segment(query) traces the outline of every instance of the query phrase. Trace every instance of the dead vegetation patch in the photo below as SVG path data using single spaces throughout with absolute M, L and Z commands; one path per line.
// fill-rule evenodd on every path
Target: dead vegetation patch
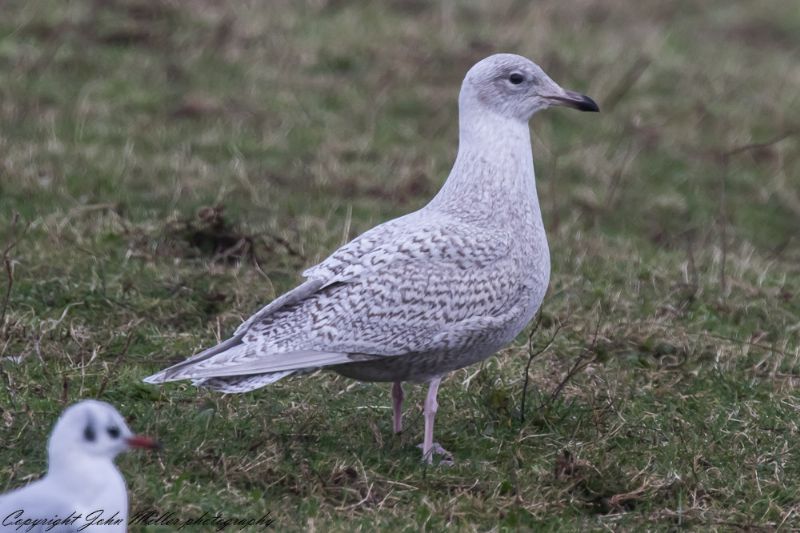
M 288 240 L 278 235 L 266 232 L 253 233 L 245 230 L 237 223 L 230 220 L 226 215 L 224 205 L 200 207 L 192 217 L 179 217 L 165 222 L 155 229 L 143 229 L 131 231 L 132 247 L 136 251 L 135 255 L 150 257 L 171 257 L 194 260 L 203 259 L 211 262 L 230 265 L 246 261 L 260 265 L 269 262 L 269 258 L 274 254 L 291 257 L 298 263 L 303 263 L 306 259 L 303 253 Z

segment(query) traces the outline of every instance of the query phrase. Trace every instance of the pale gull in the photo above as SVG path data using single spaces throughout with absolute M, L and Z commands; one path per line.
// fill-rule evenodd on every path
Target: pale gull
M 77 531 L 113 533 L 126 531 L 128 514 L 128 498 L 124 479 L 112 461 L 118 454 L 131 448 L 158 448 L 157 443 L 148 437 L 134 435 L 116 409 L 108 403 L 91 400 L 85 400 L 66 408 L 56 424 L 48 442 L 48 472 L 43 478 L 11 492 L 0 495 L 0 532 L 23 531 L 60 533 Z
M 594 101 L 583 95 L 563 89 L 530 60 L 514 54 L 497 54 L 480 61 L 467 72 L 459 97 L 459 148 L 453 168 L 439 193 L 422 209 L 379 225 L 346 244 L 321 263 L 303 272 L 307 281 L 273 301 L 242 324 L 229 339 L 144 380 L 149 383 L 191 379 L 194 383 L 227 393 L 245 392 L 273 383 L 282 378 L 324 367 L 358 380 L 393 382 L 394 432 L 402 430 L 403 381 L 430 382 L 424 408 L 425 431 L 422 457 L 430 463 L 433 453 L 449 455 L 432 439 L 439 384 L 444 374 L 485 359 L 512 341 L 535 315 L 547 290 L 550 272 L 550 257 L 535 185 L 528 121 L 535 112 L 557 104 L 585 111 L 599 111 Z

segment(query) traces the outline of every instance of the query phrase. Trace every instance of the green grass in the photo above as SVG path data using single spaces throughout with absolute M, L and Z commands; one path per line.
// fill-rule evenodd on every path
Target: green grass
M 116 404 L 136 431 L 157 435 L 166 446 L 162 455 L 128 454 L 119 461 L 130 487 L 133 512 L 150 509 L 193 517 L 208 511 L 251 519 L 270 511 L 279 530 L 554 530 L 788 529 L 799 527 L 800 229 L 800 11 L 781 0 L 690 2 L 449 2 L 442 7 L 420 2 L 190 2 L 9 0 L 0 19 L 0 245 L 14 274 L 7 306 L 1 306 L 10 278 L 0 276 L 0 492 L 40 476 L 46 465 L 43 440 L 66 403 L 95 396 Z M 154 388 L 139 379 L 227 335 L 256 308 L 296 284 L 300 270 L 322 259 L 345 239 L 424 204 L 447 175 L 457 144 L 456 95 L 468 66 L 496 50 L 532 56 L 560 83 L 593 96 L 604 110 L 599 116 L 552 109 L 533 120 L 538 185 L 553 257 L 553 278 L 531 352 L 554 343 L 531 363 L 524 421 L 519 417 L 529 349 L 526 334 L 495 358 L 450 375 L 441 390 L 436 437 L 458 460 L 453 468 L 424 467 L 415 444 L 422 440 L 422 387 L 410 387 L 405 433 L 392 436 L 389 388 L 319 373 L 240 396 L 221 396 L 181 384 Z M 246 239 L 251 251 L 238 260 L 221 258 L 215 245 L 221 237 Z M 215 215 L 228 225 L 214 230 Z

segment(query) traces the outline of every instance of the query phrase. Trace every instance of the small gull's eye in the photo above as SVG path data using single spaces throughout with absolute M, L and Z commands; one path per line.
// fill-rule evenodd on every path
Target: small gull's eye
M 83 435 L 85 440 L 91 442 L 95 441 L 96 437 L 96 433 L 92 425 L 87 425 L 84 430 Z
M 517 85 L 523 82 L 524 80 L 524 76 L 518 72 L 514 72 L 508 78 L 511 83 Z
M 108 433 L 111 438 L 116 439 L 120 436 L 120 430 L 117 426 L 113 426 L 106 429 Z

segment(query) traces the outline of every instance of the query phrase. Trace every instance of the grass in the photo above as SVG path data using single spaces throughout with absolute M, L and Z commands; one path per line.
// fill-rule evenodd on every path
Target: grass
M 133 512 L 151 509 L 193 518 L 206 511 L 253 519 L 269 511 L 278 530 L 551 530 L 792 529 L 800 526 L 799 442 L 800 318 L 800 99 L 800 13 L 781 0 L 690 2 L 447 2 L 440 6 L 419 2 L 189 2 L 8 0 L 0 20 L 0 251 L 5 250 L 0 300 L 0 491 L 23 484 L 45 471 L 44 439 L 65 404 L 96 396 L 116 404 L 135 430 L 159 436 L 166 448 L 161 456 L 129 454 L 119 460 L 129 485 Z M 298 273 L 359 232 L 424 204 L 443 182 L 456 150 L 456 91 L 468 66 L 493 51 L 514 51 L 535 58 L 559 83 L 594 96 L 604 112 L 595 116 L 554 109 L 534 119 L 534 157 L 554 264 L 550 291 L 530 347 L 525 334 L 499 356 L 451 375 L 442 386 L 436 436 L 458 459 L 455 468 L 424 467 L 415 444 L 422 440 L 422 388 L 410 387 L 406 432 L 392 437 L 389 388 L 325 374 L 287 381 L 244 396 L 221 396 L 182 384 L 156 388 L 139 383 L 142 377 L 225 336 L 259 306 L 297 283 Z M 520 413 L 527 364 L 552 336 L 552 344 L 530 362 L 525 412 Z

